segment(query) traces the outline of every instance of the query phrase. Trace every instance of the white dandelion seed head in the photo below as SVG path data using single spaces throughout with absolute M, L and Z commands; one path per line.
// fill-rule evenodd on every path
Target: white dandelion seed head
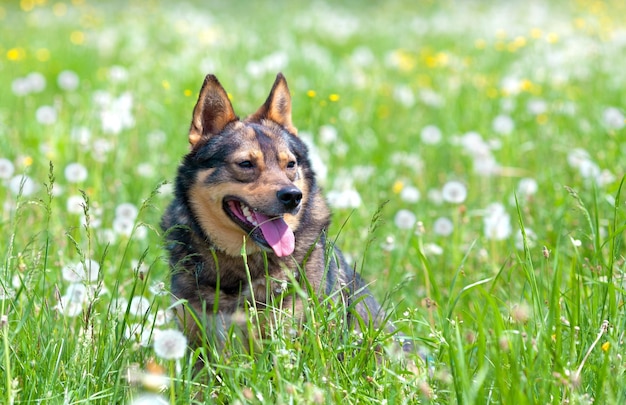
M 340 209 L 344 209 L 357 208 L 361 206 L 362 200 L 360 194 L 354 188 L 350 188 L 339 191 L 333 190 L 327 193 L 327 198 L 330 205 L 335 208 Z
M 85 206 L 85 200 L 82 195 L 72 195 L 66 198 L 68 199 L 66 204 L 67 212 L 71 214 L 80 215 L 85 213 L 84 204 Z
M 128 220 L 134 222 L 138 216 L 139 210 L 134 204 L 130 203 L 121 203 L 116 207 L 115 212 L 115 216 L 120 219 Z
M 129 314 L 136 317 L 143 317 L 150 309 L 150 301 L 146 298 L 142 296 L 136 296 L 131 299 L 129 306 Z
M 79 77 L 76 72 L 69 70 L 65 70 L 60 72 L 57 78 L 57 82 L 59 86 L 62 90 L 69 91 L 73 91 L 77 89 L 79 85 L 80 81 Z
M 546 101 L 541 99 L 533 99 L 535 100 L 530 100 L 527 104 L 527 111 L 533 115 L 537 115 L 546 113 L 548 109 L 548 105 Z
M 75 317 L 81 314 L 83 307 L 82 303 L 72 302 L 69 296 L 63 295 L 55 308 L 64 315 L 68 317 Z
M 526 235 L 526 242 L 530 250 L 536 246 L 537 237 L 534 231 L 530 228 L 524 228 Z M 515 235 L 514 240 L 515 247 L 519 250 L 524 250 L 524 240 L 521 228 Z
M 445 217 L 440 217 L 435 220 L 433 227 L 433 232 L 437 235 L 446 237 L 452 234 L 454 227 L 453 222 L 449 218 Z
M 420 192 L 416 187 L 408 185 L 403 188 L 400 193 L 400 198 L 404 201 L 410 203 L 414 203 L 419 201 L 421 196 Z
M 397 86 L 395 87 L 393 96 L 395 101 L 407 108 L 413 107 L 415 105 L 416 99 L 414 91 L 408 86 L 403 85 L 401 86 Z
M 430 189 L 429 191 L 428 189 L 427 197 L 429 201 L 436 205 L 440 205 L 444 202 L 441 190 L 437 189 Z
M 0 179 L 8 180 L 12 177 L 15 169 L 13 163 L 9 160 L 5 158 L 0 158 Z
M 517 191 L 519 195 L 524 196 L 531 196 L 537 193 L 538 189 L 538 185 L 536 180 L 532 178 L 522 178 L 518 183 Z
M 406 209 L 400 209 L 396 214 L 394 218 L 394 222 L 396 226 L 400 229 L 411 229 L 414 227 L 417 220 L 416 216 L 413 212 Z
M 161 281 L 156 281 L 150 286 L 149 291 L 154 295 L 158 296 L 165 295 L 168 293 L 167 291 L 165 282 Z
M 71 264 L 67 265 L 62 268 L 62 275 L 64 280 L 75 283 L 86 282 L 90 283 L 98 281 L 100 266 L 97 261 L 90 259 L 85 259 L 85 263 L 80 262 L 75 264 Z
M 46 80 L 42 73 L 36 72 L 32 72 L 25 77 L 28 83 L 29 89 L 30 87 L 30 92 L 35 93 L 39 93 L 45 90 L 46 86 Z
M 37 189 L 37 186 L 33 179 L 26 175 L 18 175 L 11 178 L 9 182 L 9 188 L 14 195 L 18 195 L 20 194 L 25 197 L 29 196 L 35 193 Z
M 167 399 L 162 396 L 158 394 L 150 393 L 141 393 L 133 398 L 129 405 L 168 405 L 169 403 Z M 162 384 L 165 385 L 167 384 Z
M 140 163 L 137 167 L 136 171 L 138 175 L 145 178 L 149 178 L 155 175 L 155 171 L 154 167 L 151 163 L 145 162 L 144 163 Z
M 176 360 L 182 358 L 185 353 L 187 345 L 187 339 L 179 330 L 173 329 L 166 330 L 163 330 L 154 336 L 154 350 L 157 357 L 167 360 Z
M 434 243 L 426 243 L 423 248 L 424 254 L 428 256 L 439 256 L 443 254 L 443 248 L 440 246 Z
M 462 183 L 458 181 L 450 181 L 443 185 L 441 192 L 443 201 L 458 204 L 462 203 L 466 200 L 467 196 L 467 190 L 466 186 Z
M 67 181 L 71 183 L 78 183 L 82 182 L 86 180 L 88 176 L 88 172 L 85 166 L 80 163 L 74 162 L 76 163 L 71 163 L 66 166 L 64 170 L 64 174 Z
M 119 297 L 111 301 L 110 310 L 113 314 L 120 315 L 124 315 L 128 307 L 128 300 L 123 297 Z
M 90 142 L 91 136 L 91 130 L 86 127 L 81 126 L 79 127 L 73 127 L 70 132 L 70 138 L 72 141 L 84 146 L 88 146 Z
M 330 144 L 335 142 L 338 138 L 338 131 L 335 126 L 329 125 L 322 125 L 319 130 L 319 139 L 322 144 Z
M 126 237 L 130 237 L 133 231 L 134 225 L 134 221 L 130 220 L 126 218 L 122 218 L 116 217 L 113 221 L 112 225 L 112 229 L 115 235 L 120 235 Z
M 36 109 L 35 115 L 36 121 L 43 125 L 51 125 L 56 123 L 58 114 L 55 108 L 51 106 L 42 106 Z
M 117 83 L 126 82 L 128 79 L 128 75 L 129 77 L 128 71 L 125 67 L 117 65 L 113 65 L 109 70 L 109 74 L 108 75 L 111 82 Z
M 11 84 L 11 89 L 14 95 L 18 97 L 21 97 L 26 95 L 30 93 L 30 89 L 28 81 L 24 78 L 20 77 L 13 80 Z
M 512 133 L 515 127 L 515 123 L 511 117 L 507 115 L 502 114 L 495 117 L 492 123 L 492 128 L 495 133 L 502 135 L 508 135 Z
M 623 113 L 618 108 L 614 107 L 608 107 L 603 112 L 603 121 L 605 125 L 608 129 L 617 130 L 624 128 L 626 124 L 626 119 Z
M 174 314 L 173 310 L 169 309 L 164 310 L 162 309 L 156 312 L 152 318 L 152 323 L 153 321 L 154 326 L 162 326 L 170 322 L 174 319 Z
M 66 297 L 68 302 L 78 304 L 82 304 L 86 302 L 88 297 L 88 291 L 87 287 L 83 284 L 79 282 L 75 282 L 68 285 L 64 297 Z
M 433 125 L 428 125 L 423 128 L 420 134 L 421 139 L 424 144 L 432 144 L 430 145 L 438 144 L 442 139 L 442 132 L 437 126 Z
M 486 213 L 483 219 L 485 238 L 492 240 L 502 240 L 506 239 L 511 235 L 512 231 L 510 216 L 506 211 L 505 207 L 500 203 L 494 203 L 487 206 Z
M 145 347 L 150 346 L 151 342 L 151 338 L 156 330 L 153 331 L 149 328 L 140 323 L 131 323 L 130 325 L 129 323 L 124 331 L 125 338 L 129 340 L 133 340 L 138 342 L 140 346 Z

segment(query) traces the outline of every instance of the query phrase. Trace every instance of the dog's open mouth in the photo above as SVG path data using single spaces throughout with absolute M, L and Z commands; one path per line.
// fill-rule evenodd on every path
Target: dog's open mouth
M 284 220 L 282 216 L 271 217 L 256 211 L 239 199 L 231 198 L 226 198 L 223 203 L 225 212 L 229 215 L 229 217 L 254 239 L 256 243 L 262 246 L 271 248 L 277 256 L 282 257 L 292 254 L 295 248 L 295 237 L 293 232 Z

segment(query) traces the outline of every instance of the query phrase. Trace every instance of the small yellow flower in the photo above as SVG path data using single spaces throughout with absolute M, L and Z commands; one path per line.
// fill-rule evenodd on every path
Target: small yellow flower
M 314 90 L 308 90 L 307 93 L 306 93 L 309 98 L 314 98 L 316 95 L 316 91 Z
M 33 158 L 30 156 L 26 156 L 23 158 L 23 162 L 22 162 L 25 167 L 28 167 L 32 165 L 33 163 Z
M 83 32 L 79 31 L 73 31 L 70 35 L 70 40 L 73 44 L 77 45 L 81 45 L 83 44 L 85 39 L 85 35 Z
M 37 59 L 38 60 L 42 62 L 48 61 L 50 58 L 50 52 L 48 49 L 44 48 L 41 48 L 36 51 L 35 55 Z
M 164 80 L 162 81 L 162 85 L 165 90 L 169 90 L 171 86 L 169 82 L 170 81 Z
M 60 17 L 64 16 L 67 12 L 67 5 L 64 3 L 58 2 L 53 5 L 53 13 L 56 17 Z
M 32 0 L 21 0 L 20 3 L 20 7 L 23 11 L 28 12 L 33 10 L 35 6 L 35 2 Z
M 396 180 L 398 181 L 395 181 L 392 187 L 392 189 L 393 193 L 398 194 L 401 192 L 404 187 L 404 183 L 400 180 Z
M 605 352 L 607 352 L 610 348 L 610 342 L 606 341 L 608 342 L 606 342 L 602 344 L 601 349 Z
M 547 123 L 548 121 L 548 115 L 546 114 L 540 114 L 536 116 L 536 121 L 539 125 L 543 125 Z
M 551 44 L 558 42 L 559 38 L 558 34 L 554 33 L 548 33 L 546 37 L 546 41 Z
M 7 51 L 6 56 L 8 60 L 13 61 L 19 61 L 24 59 L 26 54 L 25 50 L 22 48 L 12 48 Z
M 190 89 L 186 89 L 184 90 L 184 94 L 186 97 L 190 97 L 192 95 L 192 91 Z
M 335 93 L 331 94 L 330 93 L 329 99 L 331 102 L 335 102 L 339 101 L 340 97 L 338 94 L 333 94 Z
M 543 31 L 539 28 L 533 28 L 532 30 L 531 28 L 530 36 L 534 39 L 538 39 L 542 37 L 543 35 Z
M 474 44 L 476 48 L 481 50 L 485 48 L 486 46 L 486 41 L 483 39 L 477 39 Z

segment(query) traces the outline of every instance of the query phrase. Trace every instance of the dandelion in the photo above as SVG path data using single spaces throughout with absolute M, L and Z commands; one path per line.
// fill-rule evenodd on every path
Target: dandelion
M 530 319 L 531 315 L 531 308 L 527 303 L 523 302 L 522 303 L 515 305 L 512 309 L 510 313 L 511 318 L 515 323 L 524 324 Z
M 37 109 L 35 113 L 36 121 L 43 125 L 50 125 L 54 124 L 57 120 L 57 112 L 55 108 L 51 106 L 42 106 Z
M 154 316 L 152 317 L 152 321 L 154 326 L 162 326 L 168 323 L 174 319 L 174 312 L 171 310 L 158 310 Z
M 522 178 L 518 183 L 517 191 L 519 195 L 527 197 L 534 195 L 538 190 L 538 185 L 536 180 L 531 178 Z
M 483 219 L 485 238 L 493 240 L 503 240 L 507 238 L 511 235 L 512 231 L 510 216 L 506 211 L 503 205 L 499 203 L 493 203 L 487 207 L 487 213 Z
M 149 178 L 153 176 L 154 176 L 155 172 L 153 165 L 149 163 L 145 162 L 138 165 L 136 170 L 138 175 L 142 177 Z
M 440 217 L 435 220 L 433 227 L 433 232 L 438 235 L 446 237 L 453 233 L 454 227 L 453 222 L 448 218 L 444 217 Z
M 115 212 L 115 216 L 120 219 L 131 221 L 135 221 L 139 213 L 138 209 L 134 204 L 130 203 L 121 203 L 116 207 Z
M 0 179 L 4 179 L 5 180 L 10 179 L 13 175 L 14 171 L 14 167 L 13 163 L 9 160 L 4 158 L 0 158 Z
M 404 201 L 410 203 L 414 203 L 418 202 L 421 196 L 420 192 L 416 187 L 410 186 L 404 186 L 400 192 L 400 198 Z
M 140 346 L 145 347 L 150 346 L 150 340 L 156 330 L 151 331 L 150 329 L 139 323 L 132 323 L 127 325 L 127 327 L 124 331 L 125 339 L 131 340 L 135 340 Z
M 405 107 L 409 108 L 415 105 L 415 95 L 412 89 L 408 86 L 397 86 L 394 90 L 394 99 L 399 103 Z
M 74 71 L 69 70 L 65 70 L 60 72 L 57 78 L 57 82 L 59 86 L 62 90 L 69 91 L 73 91 L 77 89 L 79 84 L 80 80 L 78 76 Z
M 534 100 L 530 100 L 527 104 L 527 111 L 532 114 L 534 115 L 538 115 L 546 113 L 548 106 L 545 100 L 535 99 Z
M 67 289 L 64 295 L 67 298 L 68 302 L 79 304 L 83 304 L 87 300 L 88 294 L 88 290 L 86 286 L 79 282 L 77 283 L 73 283 L 69 284 Z
M 423 247 L 423 253 L 428 256 L 439 256 L 444 253 L 443 252 L 443 248 L 440 246 L 434 243 L 425 243 Z
M 122 297 L 118 297 L 118 298 L 112 300 L 110 305 L 110 309 L 111 313 L 118 315 L 122 315 L 125 314 L 126 310 L 128 307 L 128 301 L 126 298 Z
M 90 259 L 85 259 L 85 263 L 80 262 L 76 264 L 65 265 L 62 269 L 62 275 L 64 280 L 75 283 L 84 282 L 96 282 L 99 276 L 100 266 L 97 261 Z
M 507 115 L 499 115 L 494 118 L 492 124 L 492 128 L 497 134 L 504 135 L 508 135 L 512 133 L 515 127 L 515 123 L 511 117 Z
M 83 307 L 81 303 L 72 302 L 68 296 L 62 296 L 59 302 L 54 308 L 64 315 L 72 318 L 77 316 L 81 314 Z
M 37 190 L 37 186 L 33 179 L 26 175 L 18 175 L 11 178 L 9 182 L 9 188 L 14 195 L 30 196 Z
M 117 65 L 113 65 L 109 70 L 109 74 L 108 75 L 111 82 L 115 83 L 119 83 L 127 81 L 128 77 L 128 71 L 125 67 Z
M 323 144 L 331 144 L 335 142 L 338 138 L 338 131 L 334 126 L 330 125 L 324 125 L 320 127 L 319 132 L 320 142 Z
M 603 121 L 605 125 L 608 129 L 617 130 L 622 129 L 626 124 L 626 119 L 621 111 L 617 108 L 613 107 L 608 107 L 603 112 Z
M 84 146 L 90 145 L 89 144 L 91 136 L 91 132 L 89 128 L 85 127 L 73 127 L 70 132 L 70 138 L 72 141 Z
M 525 228 L 524 231 L 526 235 L 526 243 L 529 249 L 531 249 L 536 246 L 537 236 L 533 230 L 529 228 Z M 525 246 L 524 245 L 524 239 L 521 229 L 515 236 L 515 242 L 514 240 L 515 245 L 518 250 L 524 250 Z
M 184 356 L 187 345 L 187 339 L 179 330 L 171 329 L 164 330 L 155 335 L 154 342 L 154 350 L 156 355 L 161 358 L 167 360 L 176 360 L 181 358 Z
M 136 296 L 131 299 L 129 306 L 129 314 L 138 317 L 142 317 L 149 311 L 150 307 L 150 301 L 146 298 L 142 296 Z
M 427 197 L 429 201 L 436 205 L 441 205 L 443 202 L 443 197 L 440 189 L 430 189 L 429 191 L 428 189 Z
M 85 202 L 83 197 L 79 195 L 72 195 L 67 198 L 66 207 L 68 213 L 73 214 L 79 215 L 84 213 L 84 208 Z
M 86 180 L 88 176 L 88 172 L 85 166 L 79 163 L 70 163 L 65 167 L 64 174 L 67 181 L 71 183 L 78 183 L 82 182 Z
M 25 77 L 25 80 L 30 93 L 39 93 L 45 90 L 46 84 L 46 79 L 41 73 L 37 72 L 32 72 Z
M 396 214 L 394 218 L 394 222 L 396 226 L 400 229 L 412 229 L 417 221 L 416 215 L 411 211 L 404 209 L 400 209 Z
M 330 205 L 335 208 L 339 209 L 343 209 L 358 208 L 362 204 L 362 200 L 360 194 L 354 188 L 350 188 L 340 191 L 332 190 L 327 194 L 327 198 Z
M 169 403 L 167 399 L 158 394 L 148 393 L 143 393 L 133 398 L 129 405 L 168 405 Z
M 442 132 L 437 126 L 433 125 L 428 125 L 423 128 L 420 134 L 422 142 L 426 144 L 437 144 L 441 141 L 442 137 Z
M 443 201 L 450 202 L 450 203 L 459 204 L 464 202 L 467 196 L 467 189 L 464 184 L 458 181 L 448 181 L 443 187 L 441 192 Z

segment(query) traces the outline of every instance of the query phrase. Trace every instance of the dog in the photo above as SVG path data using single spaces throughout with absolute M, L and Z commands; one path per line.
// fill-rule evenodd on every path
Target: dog
M 304 301 L 296 294 L 283 294 L 290 283 L 300 283 L 321 296 L 331 297 L 355 308 L 353 316 L 361 317 L 361 325 L 386 326 L 386 316 L 379 303 L 371 294 L 362 278 L 348 265 L 340 250 L 329 243 L 326 233 L 330 224 L 330 211 L 319 188 L 309 160 L 307 148 L 293 124 L 291 96 L 285 77 L 279 72 L 264 104 L 253 114 L 242 120 L 235 113 L 227 93 L 214 75 L 206 76 L 193 112 L 188 138 L 190 150 L 179 166 L 175 184 L 175 195 L 162 220 L 171 269 L 171 291 L 175 302 L 187 304 L 176 306 L 178 319 L 192 347 L 212 338 L 223 339 L 246 305 L 264 309 L 278 306 L 291 311 L 291 316 L 302 319 Z

